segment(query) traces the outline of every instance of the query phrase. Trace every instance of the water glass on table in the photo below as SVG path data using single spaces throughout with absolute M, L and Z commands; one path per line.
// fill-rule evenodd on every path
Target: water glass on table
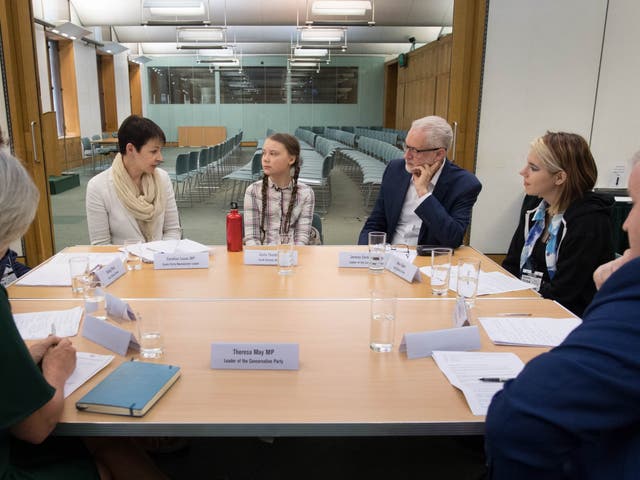
M 281 234 L 279 237 L 279 242 L 277 246 L 277 266 L 279 275 L 289 275 L 293 273 L 294 261 L 294 241 L 293 234 Z
M 74 256 L 69 259 L 69 267 L 72 291 L 73 293 L 78 294 L 83 293 L 85 278 L 89 270 L 89 256 Z
M 393 346 L 395 333 L 395 321 L 397 297 L 387 292 L 379 291 L 372 291 L 370 302 L 370 347 L 373 351 L 380 352 L 390 352 Z
M 465 304 L 469 307 L 473 307 L 477 293 L 481 261 L 475 258 L 462 258 L 458 260 L 457 283 L 457 298 L 464 298 Z
M 95 318 L 102 320 L 106 320 L 108 316 L 106 306 L 106 297 L 103 285 L 94 275 L 89 275 L 85 277 L 83 292 L 85 309 L 86 314 L 93 316 Z
M 384 271 L 386 246 L 386 232 L 368 232 L 369 259 L 370 257 L 369 268 L 371 272 L 380 272 Z
M 128 239 L 124 241 L 123 247 L 126 256 L 125 263 L 127 270 L 131 271 L 136 270 L 140 270 L 142 267 L 142 258 L 134 253 L 136 250 L 136 246 L 140 246 L 142 242 L 138 239 Z
M 431 252 L 431 276 L 430 280 L 432 293 L 435 295 L 443 296 L 448 293 L 451 266 L 452 248 L 434 248 Z
M 140 356 L 143 358 L 158 358 L 162 356 L 164 351 L 164 339 L 161 327 L 161 319 L 159 315 L 142 315 L 138 312 L 135 313 L 138 330 L 140 347 Z

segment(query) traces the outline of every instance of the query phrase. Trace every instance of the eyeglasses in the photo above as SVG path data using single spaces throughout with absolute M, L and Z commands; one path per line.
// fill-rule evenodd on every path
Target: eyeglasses
M 402 149 L 406 152 L 410 152 L 413 154 L 436 151 L 445 147 L 438 147 L 423 149 L 418 149 L 414 147 L 409 146 L 405 143 L 402 143 Z

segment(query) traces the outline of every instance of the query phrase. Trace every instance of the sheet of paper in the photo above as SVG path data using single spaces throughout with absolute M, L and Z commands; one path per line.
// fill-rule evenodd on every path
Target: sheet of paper
M 47 311 L 28 313 L 20 313 L 14 314 L 14 321 L 21 335 L 24 340 L 32 340 L 43 339 L 52 333 L 52 324 L 56 335 L 60 337 L 68 337 L 77 335 L 83 311 L 82 307 L 75 307 L 67 310 Z
M 481 271 L 479 277 L 478 288 L 477 295 L 483 295 L 503 293 L 514 291 L 530 289 L 532 285 L 528 283 L 496 271 L 490 272 Z M 451 266 L 449 289 L 457 293 L 457 266 Z M 430 277 L 431 275 L 431 266 L 420 267 L 421 272 Z
M 581 323 L 580 318 L 558 318 L 536 317 L 480 317 L 479 321 L 494 344 L 503 345 L 548 346 L 557 346 L 566 338 L 569 333 Z
M 70 257 L 79 256 L 89 256 L 90 270 L 100 265 L 106 265 L 112 262 L 116 258 L 124 259 L 123 254 L 118 252 L 114 253 L 90 253 L 80 252 L 78 253 L 58 253 L 47 262 L 29 272 L 18 280 L 17 285 L 32 286 L 71 286 L 70 272 L 68 262 Z
M 463 393 L 471 410 L 474 415 L 486 415 L 488 407 L 495 393 L 503 388 L 503 383 L 497 382 L 484 382 L 479 379 L 488 377 L 505 378 L 512 378 L 517 376 L 524 366 L 523 362 L 515 354 L 507 352 L 468 352 L 434 351 L 432 356 L 437 365 L 453 386 L 460 389 Z
M 132 253 L 140 257 L 146 262 L 152 263 L 154 260 L 154 255 L 157 253 L 192 253 L 209 252 L 210 248 L 205 245 L 199 243 L 188 239 L 182 239 L 180 240 L 161 240 L 133 245 L 129 247 Z
M 104 355 L 82 352 L 76 352 L 77 361 L 75 370 L 67 380 L 64 387 L 64 397 L 66 398 L 83 384 L 104 368 L 114 359 L 114 355 Z

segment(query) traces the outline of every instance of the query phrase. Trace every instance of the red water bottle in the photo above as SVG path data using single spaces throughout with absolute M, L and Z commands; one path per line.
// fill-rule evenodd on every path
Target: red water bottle
M 230 252 L 237 252 L 242 251 L 242 233 L 243 229 L 242 220 L 242 215 L 237 211 L 237 202 L 231 202 L 231 211 L 227 214 L 226 221 L 227 250 Z

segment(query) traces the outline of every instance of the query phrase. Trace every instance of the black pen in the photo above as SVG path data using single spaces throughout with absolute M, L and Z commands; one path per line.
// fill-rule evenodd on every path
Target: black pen
M 515 378 L 490 377 L 482 377 L 478 379 L 483 382 L 503 383 L 513 379 Z

